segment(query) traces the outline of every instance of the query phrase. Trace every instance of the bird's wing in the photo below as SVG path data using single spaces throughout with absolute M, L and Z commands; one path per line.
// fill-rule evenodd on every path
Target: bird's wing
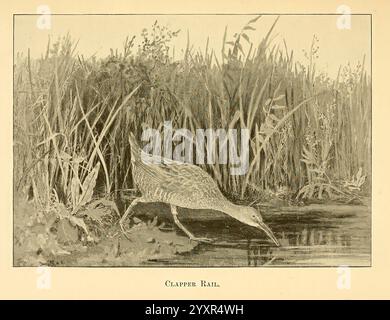
M 158 164 L 143 163 L 139 164 L 140 169 L 144 172 L 145 179 L 153 180 L 154 183 L 158 184 L 161 189 L 171 193 L 192 195 L 200 197 L 209 197 L 217 199 L 221 199 L 224 198 L 217 185 L 207 172 L 195 165 L 186 163 L 182 163 L 164 158 L 164 163 Z

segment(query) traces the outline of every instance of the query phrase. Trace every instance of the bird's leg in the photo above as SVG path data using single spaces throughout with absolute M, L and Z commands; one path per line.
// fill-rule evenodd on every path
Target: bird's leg
M 126 232 L 123 225 L 125 221 L 129 214 L 131 215 L 129 216 L 131 217 L 134 213 L 135 212 L 130 213 L 131 211 L 135 205 L 141 202 L 147 202 L 141 197 L 139 198 L 135 198 L 126 210 L 122 217 L 121 218 L 119 222 L 120 227 L 123 233 L 126 235 Z
M 171 212 L 173 216 L 174 220 L 174 221 L 179 228 L 186 233 L 186 234 L 190 239 L 191 240 L 195 241 L 209 243 L 214 241 L 212 239 L 204 238 L 198 238 L 193 235 L 189 230 L 184 227 L 184 226 L 179 220 L 177 216 L 178 215 L 177 208 L 176 206 L 172 205 L 171 206 Z

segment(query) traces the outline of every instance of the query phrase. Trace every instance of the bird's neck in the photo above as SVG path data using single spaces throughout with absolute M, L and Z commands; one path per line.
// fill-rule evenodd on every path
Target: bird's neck
M 243 207 L 235 204 L 227 200 L 221 205 L 220 203 L 217 208 L 213 208 L 218 211 L 221 211 L 234 218 L 239 220 L 238 218 L 240 214 L 240 209 Z

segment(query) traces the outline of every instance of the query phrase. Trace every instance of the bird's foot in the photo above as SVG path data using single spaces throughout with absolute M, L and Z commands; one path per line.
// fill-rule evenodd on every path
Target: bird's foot
M 125 229 L 122 219 L 119 221 L 119 225 L 122 232 L 125 237 L 130 241 L 132 241 L 129 236 L 129 232 L 125 230 Z
M 209 244 L 215 242 L 215 239 L 205 238 L 199 237 L 201 238 L 195 237 L 191 237 L 190 239 L 191 241 L 195 241 L 203 243 L 205 243 Z
M 122 232 L 125 233 L 126 233 L 126 231 L 124 225 L 123 219 L 120 219 L 119 221 L 119 225 Z

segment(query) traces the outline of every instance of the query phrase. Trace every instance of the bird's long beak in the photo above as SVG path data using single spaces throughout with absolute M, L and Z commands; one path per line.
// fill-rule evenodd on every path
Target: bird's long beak
M 268 236 L 268 237 L 272 239 L 272 241 L 277 245 L 275 246 L 280 246 L 280 244 L 278 240 L 276 238 L 271 230 L 264 222 L 260 222 L 259 225 L 259 229 L 263 230 Z

